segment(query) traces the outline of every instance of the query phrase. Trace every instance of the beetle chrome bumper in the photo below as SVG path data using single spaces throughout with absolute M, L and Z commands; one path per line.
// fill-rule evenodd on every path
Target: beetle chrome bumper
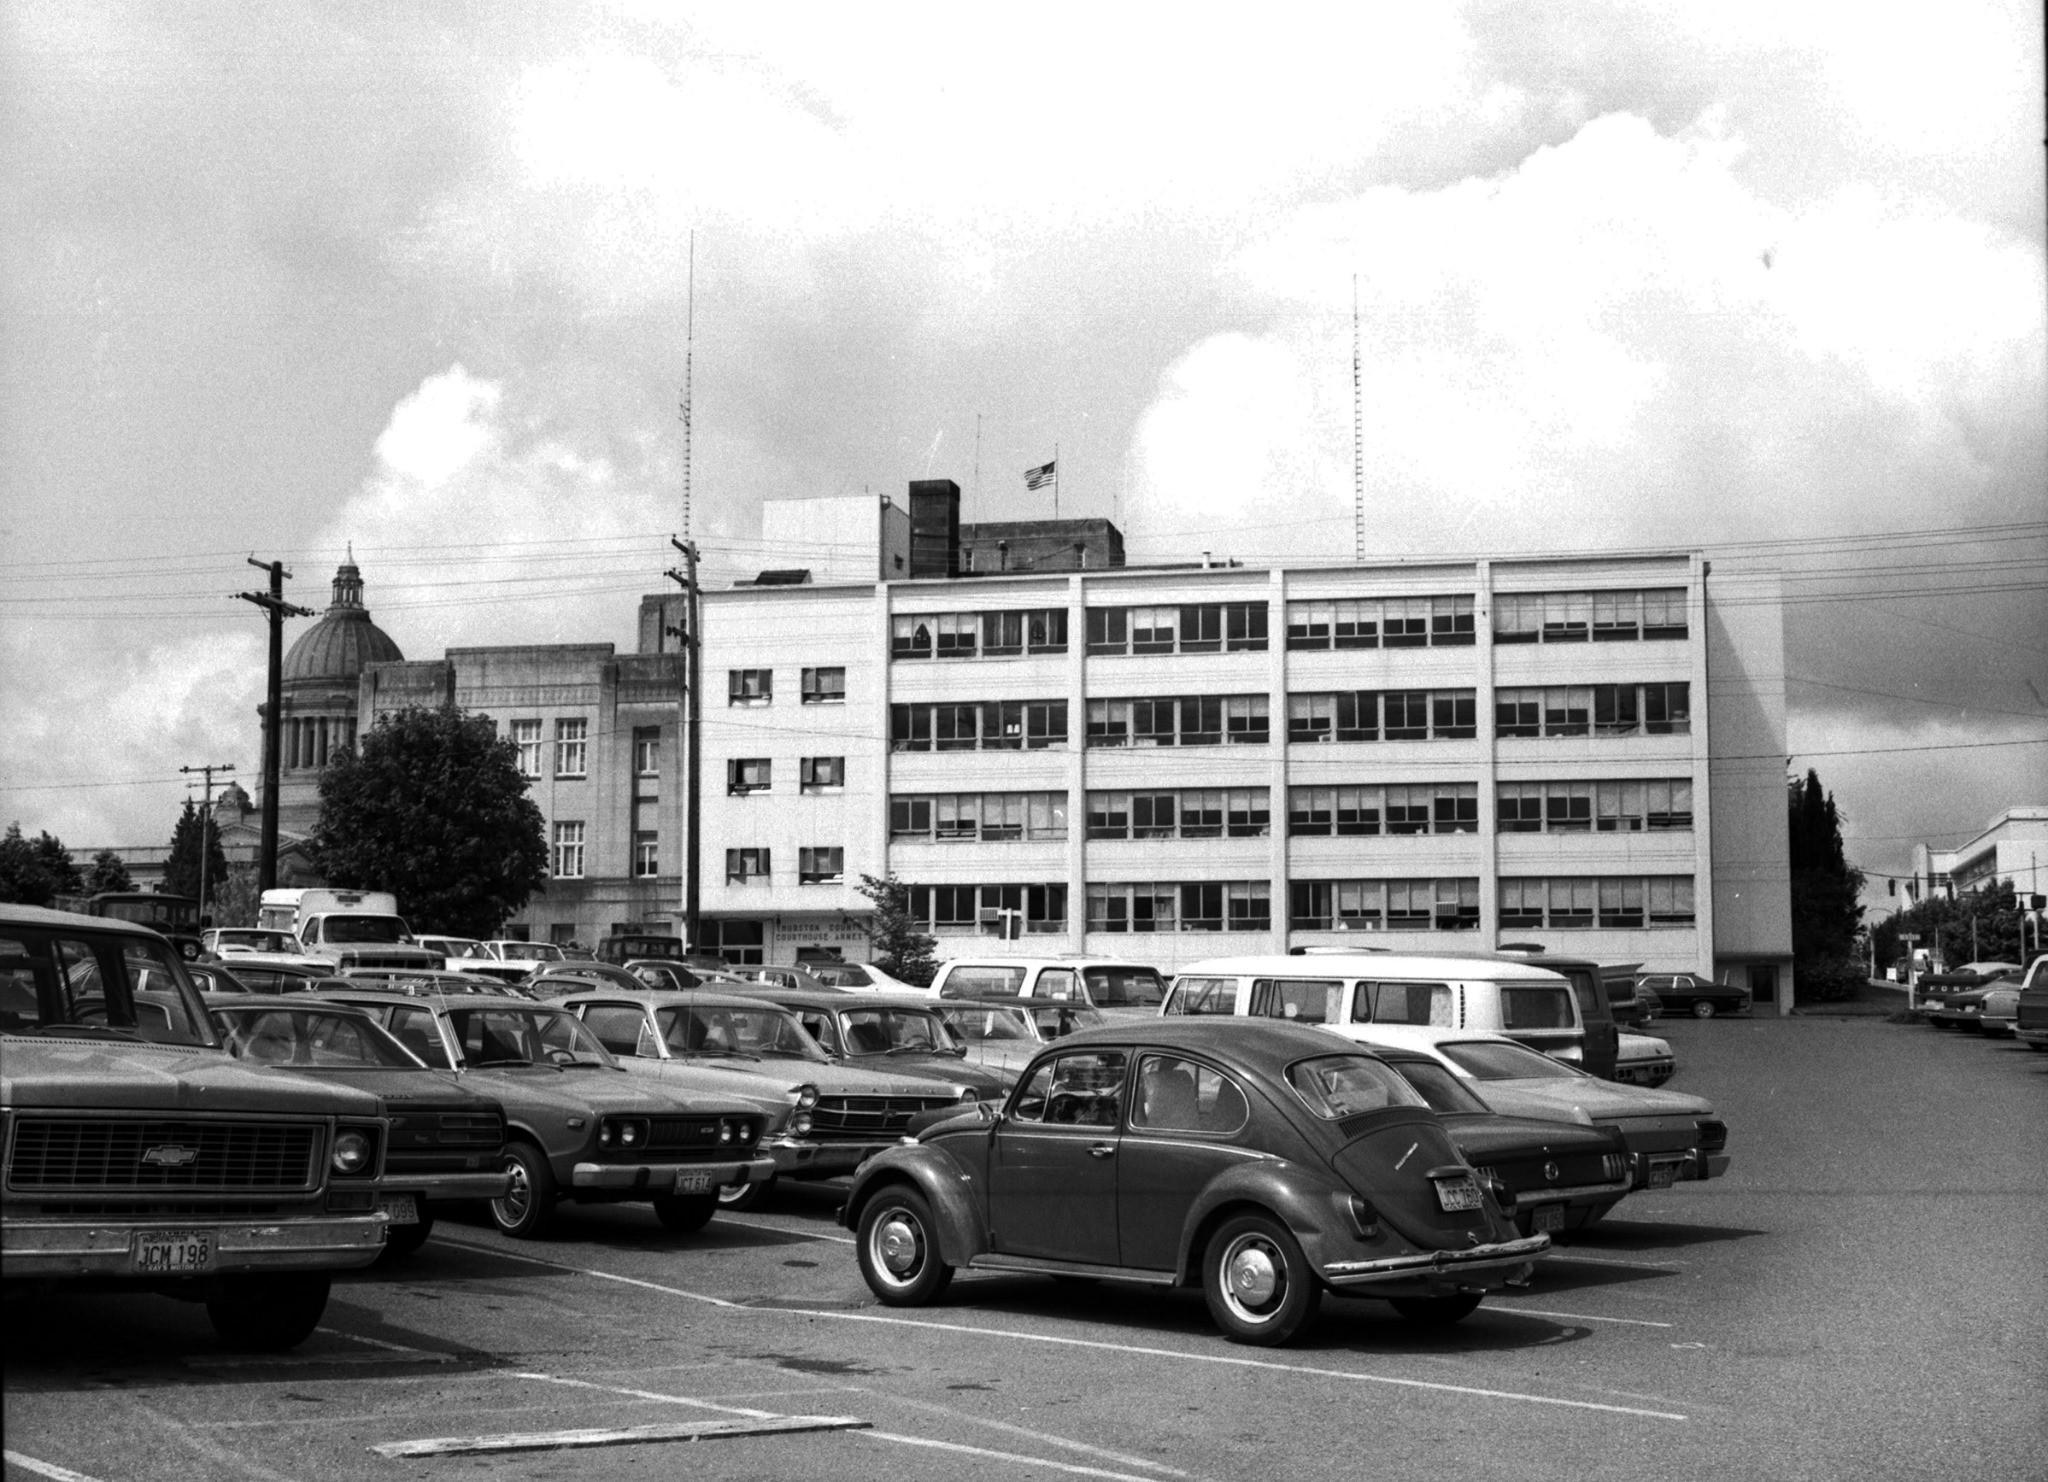
M 269 1271 L 353 1269 L 369 1265 L 382 1253 L 387 1222 L 380 1216 L 368 1215 L 275 1221 L 223 1221 L 202 1216 L 178 1216 L 124 1221 L 8 1221 L 0 1235 L 0 1272 L 8 1278 L 151 1277 L 131 1269 L 135 1236 L 166 1230 L 201 1232 L 211 1235 L 213 1255 L 203 1275 Z
M 576 1163 L 572 1170 L 571 1186 L 577 1189 L 624 1193 L 667 1194 L 675 1185 L 678 1174 L 708 1174 L 714 1187 L 765 1181 L 777 1172 L 773 1157 L 757 1156 L 752 1158 L 703 1162 L 678 1162 Z
M 1519 1239 L 1474 1247 L 1464 1250 L 1445 1250 L 1363 1261 L 1336 1262 L 1323 1267 L 1320 1274 L 1329 1285 L 1341 1289 L 1442 1279 L 1449 1281 L 1483 1273 L 1498 1272 L 1511 1281 L 1517 1273 L 1526 1277 L 1528 1266 L 1551 1249 L 1550 1236 L 1539 1234 Z

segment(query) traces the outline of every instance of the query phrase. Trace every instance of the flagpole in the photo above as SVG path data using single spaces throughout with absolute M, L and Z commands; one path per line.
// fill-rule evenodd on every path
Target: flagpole
M 1060 479 L 1059 446 L 1056 440 L 1055 449 L 1055 457 L 1053 461 L 1053 493 L 1054 515 L 1056 521 L 1059 517 L 1059 499 Z

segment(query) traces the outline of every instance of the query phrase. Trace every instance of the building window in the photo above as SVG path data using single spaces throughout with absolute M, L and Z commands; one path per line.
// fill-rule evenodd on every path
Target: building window
M 772 669 L 729 670 L 729 706 L 758 706 L 772 703 L 773 673 Z
M 703 950 L 736 965 L 758 965 L 764 961 L 765 927 L 761 921 L 705 919 L 699 923 L 699 942 Z
M 1271 926 L 1270 881 L 1174 882 L 1098 882 L 1088 885 L 1088 931 L 1119 933 L 1267 931 Z
M 1064 934 L 1067 929 L 1067 888 L 1060 884 L 1014 885 L 984 885 L 912 886 L 911 913 L 914 921 L 929 932 L 953 934 L 973 933 L 1013 940 L 1025 935 Z
M 727 785 L 729 795 L 743 795 L 770 790 L 772 781 L 772 760 L 767 758 L 732 758 L 727 762 Z
M 1236 837 L 1263 837 L 1270 833 L 1269 789 L 1211 789 L 1137 793 L 1123 792 L 1091 792 L 1088 796 L 1088 839 L 1194 839 Z
M 844 667 L 803 668 L 801 682 L 801 703 L 808 705 L 817 704 L 844 704 L 846 697 L 846 672 Z
M 1046 749 L 1064 748 L 1067 741 L 1067 701 L 1006 701 L 891 705 L 890 740 L 893 751 L 942 751 Z
M 953 613 L 901 614 L 892 617 L 891 656 L 897 660 L 942 658 L 1004 657 L 1065 652 L 1067 645 L 1067 614 L 1064 608 Z
M 945 842 L 1000 842 L 1065 840 L 1067 832 L 1065 793 L 965 793 L 926 795 L 898 795 L 891 797 L 891 837 L 895 840 Z
M 587 720 L 563 718 L 556 721 L 556 775 L 558 779 L 570 779 L 583 778 L 587 773 Z
M 510 721 L 511 739 L 518 750 L 518 767 L 520 775 L 529 779 L 538 779 L 543 775 L 542 762 L 542 722 L 537 718 Z
M 1687 591 L 1684 587 L 1574 593 L 1498 593 L 1492 601 L 1495 644 L 1535 643 L 1627 642 L 1684 639 L 1688 635 Z
M 651 831 L 636 831 L 633 837 L 633 873 L 636 878 L 654 878 L 659 872 L 658 833 Z
M 1602 780 L 1589 783 L 1559 782 L 1500 783 L 1496 802 L 1499 832 L 1610 832 L 1689 831 L 1693 826 L 1693 796 L 1691 779 Z
M 811 794 L 841 791 L 845 784 L 845 760 L 843 756 L 821 756 L 800 758 L 800 792 Z
M 844 879 L 843 847 L 803 847 L 799 849 L 799 885 L 840 883 Z
M 1671 683 L 1505 688 L 1496 691 L 1496 729 L 1498 736 L 1545 737 L 1624 736 L 1638 733 L 1666 735 L 1690 733 L 1688 682 Z
M 636 776 L 644 778 L 657 778 L 660 773 L 660 728 L 636 728 L 634 732 L 634 767 Z
M 1695 923 L 1695 882 L 1691 876 L 1603 876 L 1595 877 L 1503 877 L 1499 883 L 1501 927 L 1576 929 L 1597 927 L 1620 929 L 1666 926 L 1688 926 Z
M 1479 924 L 1477 878 L 1299 881 L 1290 883 L 1289 919 L 1291 928 L 1304 931 L 1471 930 Z
M 1087 744 L 1090 748 L 1204 746 L 1267 740 L 1267 698 L 1261 695 L 1244 696 L 1192 696 L 1087 701 Z
M 553 877 L 559 879 L 581 879 L 585 873 L 585 824 L 580 821 L 557 821 L 554 826 L 554 860 Z
M 771 850 L 767 848 L 742 848 L 726 850 L 726 883 L 743 885 L 756 881 L 767 881 L 771 872 Z
M 1401 690 L 1292 694 L 1288 700 L 1288 741 L 1297 745 L 1339 742 L 1470 739 L 1476 735 L 1476 690 Z
M 1264 651 L 1268 645 L 1269 606 L 1265 602 L 1118 608 L 1087 609 L 1087 652 L 1092 655 L 1133 654 L 1191 654 L 1230 651 Z

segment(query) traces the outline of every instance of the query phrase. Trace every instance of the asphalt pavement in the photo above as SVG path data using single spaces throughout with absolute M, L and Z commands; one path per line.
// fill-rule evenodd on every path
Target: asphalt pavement
M 878 1307 L 859 1278 L 830 1184 L 782 1191 L 764 1208 L 673 1237 L 642 1207 L 568 1208 L 552 1240 L 512 1243 L 479 1224 L 444 1222 L 418 1257 L 338 1282 L 322 1329 L 294 1355 L 262 1358 L 224 1352 L 198 1309 L 155 1297 L 45 1296 L 9 1303 L 5 1373 L 7 1479 L 570 1477 L 895 1478 L 1646 1478 L 2040 1478 L 2048 1428 L 2048 1054 L 1875 1018 L 1659 1020 L 1679 1059 L 1672 1088 L 1709 1096 L 1731 1127 L 1729 1176 L 1626 1200 L 1608 1220 L 1561 1245 L 1528 1290 L 1494 1300 L 1452 1330 L 1416 1331 L 1374 1301 L 1329 1299 L 1309 1339 L 1280 1351 L 1233 1347 L 1213 1330 L 1199 1295 L 963 1273 L 941 1306 L 908 1312 Z M 595 1433 L 630 1444 L 506 1453 L 405 1454 L 425 1443 L 561 1431 Z

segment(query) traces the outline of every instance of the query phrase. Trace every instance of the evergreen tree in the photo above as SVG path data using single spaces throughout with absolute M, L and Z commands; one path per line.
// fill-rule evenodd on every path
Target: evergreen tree
M 863 874 L 859 891 L 876 905 L 872 922 L 866 927 L 874 966 L 890 976 L 917 987 L 928 986 L 937 972 L 934 937 L 919 931 L 910 909 L 911 887 L 892 874 L 881 878 Z
M 215 821 L 188 797 L 174 829 L 164 873 L 163 892 L 199 900 L 201 893 L 201 851 L 203 846 L 207 856 L 205 876 L 208 886 L 209 908 L 213 889 L 227 876 L 227 866 Z
M 135 886 L 123 860 L 112 849 L 102 849 L 94 858 L 85 878 L 84 891 L 89 894 L 133 891 Z
M 1856 949 L 1861 913 L 1858 898 L 1864 875 L 1846 862 L 1835 800 L 1824 792 L 1814 770 L 1788 786 L 1788 818 L 1791 918 L 1796 981 L 1802 996 L 1823 1001 L 1852 997 L 1867 977 L 1866 967 Z
M 25 838 L 18 822 L 10 825 L 0 840 L 0 901 L 48 907 L 59 894 L 82 893 L 85 882 L 70 854 L 58 839 L 45 831 L 33 840 Z
M 448 708 L 412 708 L 381 717 L 356 747 L 333 753 L 320 779 L 321 816 L 312 844 L 313 865 L 336 887 L 394 891 L 402 912 L 415 931 L 489 938 L 547 882 L 549 861 L 543 819 L 519 770 L 517 745 L 498 738 L 492 719 Z

